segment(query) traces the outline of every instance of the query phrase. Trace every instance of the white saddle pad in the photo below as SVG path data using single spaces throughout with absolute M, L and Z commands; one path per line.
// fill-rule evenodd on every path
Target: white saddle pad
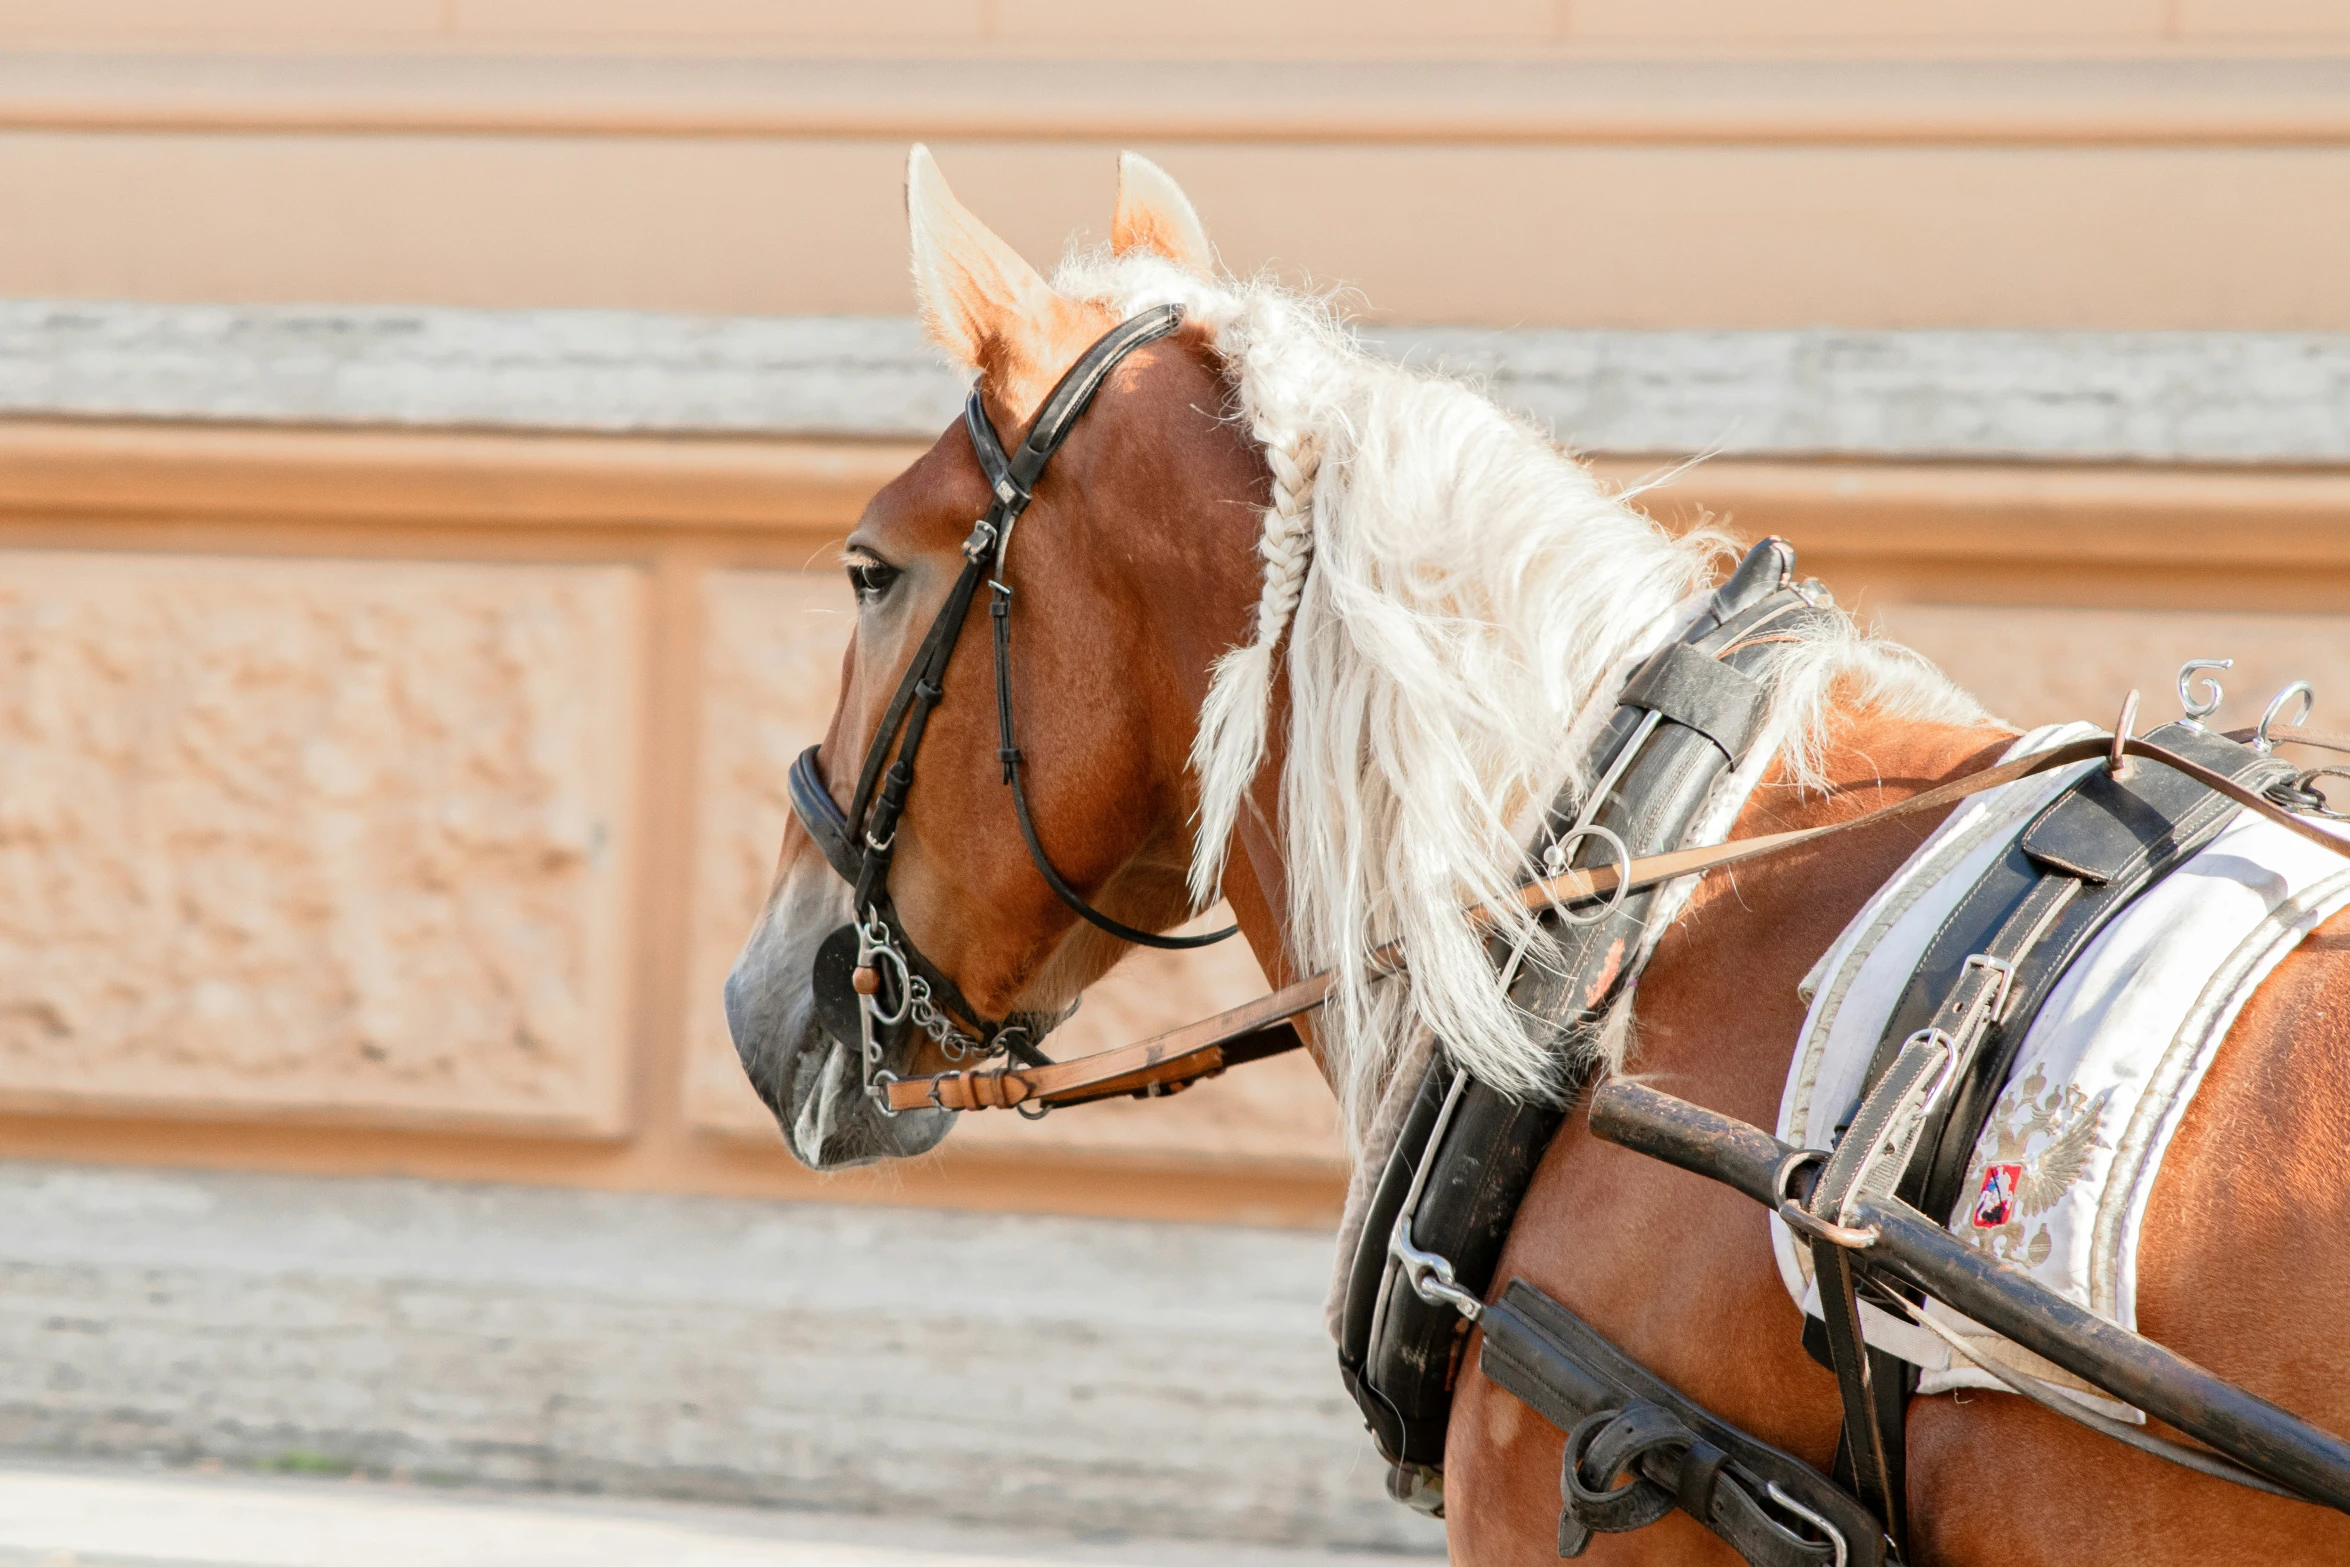
M 2137 1239 L 2165 1151 L 2228 1029 L 2256 987 L 2308 932 L 2350 901 L 2350 862 L 2251 813 L 2241 813 L 2210 844 L 2112 920 L 2061 979 L 2032 1024 L 1976 1148 L 1950 1228 L 1959 1238 L 2027 1269 L 2039 1282 L 2110 1321 L 2135 1329 Z M 2043 805 L 2097 761 L 2025 780 L 1965 801 L 1866 905 L 1803 982 L 1810 1006 L 1782 1097 L 1777 1133 L 1785 1142 L 1824 1149 L 1856 1105 L 1869 1059 L 1907 981 L 1943 918 Z M 1933 1335 L 1863 1304 L 1869 1342 L 1922 1367 L 1921 1392 L 2001 1385 Z M 2065 1372 L 1937 1304 L 1928 1309 L 1980 1356 L 2077 1395 L 2091 1392 Z M 1774 1217 L 1772 1238 L 1783 1281 L 1799 1304 L 1820 1315 L 1808 1253 Z M 2036 729 L 2009 750 L 2012 758 L 2102 732 L 2090 724 Z M 2092 1397 L 2104 1412 L 2131 1419 L 2138 1413 Z

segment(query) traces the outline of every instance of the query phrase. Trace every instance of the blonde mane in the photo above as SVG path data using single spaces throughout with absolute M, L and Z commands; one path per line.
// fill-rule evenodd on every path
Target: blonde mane
M 1274 658 L 1285 657 L 1290 707 L 1281 803 L 1293 960 L 1338 977 L 1319 1032 L 1351 1135 L 1359 1143 L 1398 1056 L 1423 1028 L 1480 1079 L 1514 1096 L 1555 1097 L 1567 1064 L 1559 1044 L 1509 1002 L 1463 906 L 1500 901 L 1523 877 L 1540 811 L 1563 785 L 1586 783 L 1587 753 L 1634 664 L 1692 615 L 1730 545 L 1711 530 L 1675 537 L 1604 488 L 1587 467 L 1466 383 L 1394 364 L 1365 352 L 1327 304 L 1263 280 L 1206 279 L 1151 255 L 1072 257 L 1053 280 L 1063 296 L 1102 301 L 1122 315 L 1170 301 L 1207 328 L 1233 389 L 1233 412 L 1263 449 L 1275 480 L 1259 548 L 1266 566 L 1252 641 L 1218 660 L 1191 757 L 1201 790 L 1191 891 L 1202 907 L 1216 898 L 1236 814 L 1264 759 Z M 1960 723 L 1981 717 L 1974 703 L 1918 656 L 1840 623 L 1787 659 L 1757 759 L 1806 784 L 1817 783 L 1831 691 L 1899 713 Z M 1499 932 L 1539 963 L 1551 947 L 1528 914 Z M 1409 978 L 1374 974 L 1368 955 L 1390 940 L 1403 943 Z M 1616 1027 L 1573 1047 L 1606 1050 Z

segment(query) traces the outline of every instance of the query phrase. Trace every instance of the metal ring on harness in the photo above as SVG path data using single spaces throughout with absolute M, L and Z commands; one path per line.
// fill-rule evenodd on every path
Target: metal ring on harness
M 2224 692 L 2219 682 L 2204 671 L 2232 669 L 2235 661 L 2231 658 L 2218 659 L 2189 659 L 2181 666 L 2177 679 L 2178 692 L 2185 719 L 2198 724 L 2218 710 L 2224 699 Z M 2204 693 L 2198 697 L 2197 687 Z
M 1621 912 L 1629 893 L 1629 871 L 1633 859 L 1624 840 L 1612 830 L 1595 822 L 1576 825 L 1554 840 L 1544 856 L 1546 861 L 1564 867 L 1571 856 L 1573 846 L 1587 836 L 1602 839 L 1611 847 L 1616 858 L 1618 877 L 1611 900 L 1602 910 L 1587 916 L 1577 916 L 1566 904 L 1554 901 L 1552 907 L 1560 919 L 1571 925 L 1586 926 L 1599 923 Z
M 1875 1244 L 1882 1234 L 1877 1227 L 1856 1228 L 1837 1224 L 1819 1218 L 1801 1206 L 1789 1192 L 1789 1185 L 1795 1175 L 1807 1165 L 1827 1162 L 1828 1151 L 1816 1149 L 1800 1149 L 1782 1159 L 1773 1173 L 1772 1192 L 1776 1214 L 1792 1231 L 1809 1239 L 1818 1239 L 1849 1250 L 1865 1249 Z
M 2350 767 L 2334 766 L 2320 766 L 2305 770 L 2292 779 L 2289 786 L 2300 799 L 2287 808 L 2333 820 L 2350 820 L 2350 813 L 2333 809 L 2330 797 L 2316 787 L 2315 780 L 2319 778 L 2350 779 Z M 2280 785 L 2269 792 L 2274 799 L 2286 786 Z
M 1804 1148 L 1791 1153 L 1781 1160 L 1773 1173 L 1771 1189 L 1774 1207 L 1792 1200 L 1789 1185 L 1795 1175 L 1806 1166 L 1813 1164 L 1824 1164 L 1830 1155 L 1827 1150 Z
M 2118 781 L 2130 777 L 2134 764 L 2126 753 L 2126 743 L 2132 736 L 2141 693 L 2134 687 L 2127 692 L 2114 725 L 2111 746 L 2106 764 L 2108 775 Z

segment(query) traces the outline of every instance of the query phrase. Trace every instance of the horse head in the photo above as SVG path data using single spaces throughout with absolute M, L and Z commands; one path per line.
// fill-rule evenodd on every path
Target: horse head
M 954 426 L 866 507 L 843 553 L 858 606 L 836 709 L 820 748 L 803 761 L 771 896 L 726 982 L 726 1010 L 741 1061 L 797 1157 L 820 1170 L 924 1152 L 944 1137 L 952 1117 L 938 1110 L 884 1114 L 865 1090 L 877 1077 L 942 1071 L 976 1049 L 1038 1039 L 1127 948 L 1056 893 L 1041 866 L 1110 923 L 1163 932 L 1191 916 L 1197 788 L 1187 764 L 1214 663 L 1248 636 L 1264 570 L 1256 552 L 1273 480 L 1200 324 L 1188 322 L 1119 356 L 1033 484 L 1033 499 L 1007 516 L 965 423 Z M 932 341 L 974 376 L 988 433 L 1015 455 L 1059 382 L 1126 314 L 1114 300 L 1061 293 L 955 200 L 925 148 L 913 149 L 906 186 L 916 300 Z M 1110 261 L 1177 301 L 1213 264 L 1193 208 L 1162 171 L 1132 155 L 1123 160 Z M 1233 891 L 1261 957 L 1278 950 L 1278 917 L 1264 896 Z M 1007 647 L 1001 691 L 1015 717 L 1025 824 L 1016 810 L 995 687 Z M 865 1026 L 848 985 L 853 964 L 890 1022 Z M 909 770 L 895 803 L 884 805 L 893 760 Z M 878 854 L 861 908 L 851 885 Z

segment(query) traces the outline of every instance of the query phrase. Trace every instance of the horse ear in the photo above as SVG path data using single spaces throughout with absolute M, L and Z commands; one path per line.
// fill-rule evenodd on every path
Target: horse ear
M 1026 261 L 976 219 L 954 197 L 927 148 L 917 143 L 909 152 L 906 187 L 913 278 L 918 309 L 933 341 L 957 363 L 971 369 L 1000 372 L 1005 365 L 1033 361 L 1068 305 Z
M 1112 248 L 1120 256 L 1140 249 L 1155 253 L 1204 278 L 1213 273 L 1214 257 L 1195 209 L 1176 182 L 1157 165 L 1131 151 L 1121 154 L 1118 196 L 1112 228 Z

